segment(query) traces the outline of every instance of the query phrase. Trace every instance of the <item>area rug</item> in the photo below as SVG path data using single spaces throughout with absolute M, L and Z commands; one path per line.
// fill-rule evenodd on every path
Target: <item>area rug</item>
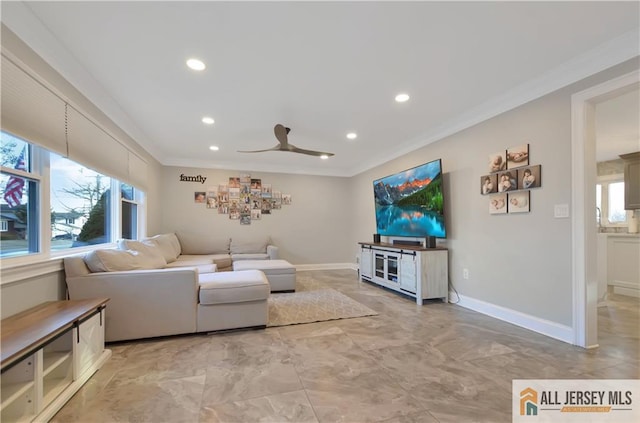
M 378 313 L 337 291 L 330 288 L 324 289 L 291 293 L 273 294 L 269 297 L 269 316 L 268 327 L 291 325 L 324 321 L 377 315 Z

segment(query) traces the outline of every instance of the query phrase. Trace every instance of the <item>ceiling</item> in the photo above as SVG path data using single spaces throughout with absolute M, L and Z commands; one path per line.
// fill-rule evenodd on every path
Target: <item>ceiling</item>
M 162 163 L 167 165 L 344 176 L 357 174 L 485 119 L 637 55 L 640 14 L 639 2 L 223 2 L 56 2 L 2 2 L 2 21 Z M 276 145 L 273 129 L 277 123 L 290 127 L 289 141 L 299 147 L 336 153 L 329 160 L 284 152 L 244 154 L 236 150 L 266 149 Z M 208 68 L 199 74 L 185 67 L 185 61 L 193 56 L 204 61 Z M 402 91 L 411 95 L 407 103 L 395 103 L 394 96 Z M 215 124 L 207 127 L 200 120 L 205 115 L 215 118 Z M 347 140 L 347 132 L 357 132 L 356 140 Z M 219 146 L 219 151 L 208 150 L 211 145 Z
M 619 159 L 619 155 L 640 151 L 640 90 L 636 89 L 627 93 L 597 104 L 595 106 L 596 155 L 597 162 Z

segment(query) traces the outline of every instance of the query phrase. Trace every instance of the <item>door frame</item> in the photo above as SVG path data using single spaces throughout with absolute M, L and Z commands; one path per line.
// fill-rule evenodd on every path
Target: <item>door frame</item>
M 572 275 L 574 344 L 586 348 L 594 348 L 598 346 L 597 331 L 597 248 L 596 207 L 595 196 L 596 174 L 595 108 L 596 104 L 629 92 L 640 87 L 640 69 L 574 94 L 571 99 L 572 125 L 571 145 L 572 149 L 572 186 L 571 207 L 573 211 L 572 230 Z

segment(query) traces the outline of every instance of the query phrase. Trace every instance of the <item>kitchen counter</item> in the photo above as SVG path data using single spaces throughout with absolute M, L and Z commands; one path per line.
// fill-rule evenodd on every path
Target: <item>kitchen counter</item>
M 604 235 L 608 237 L 621 237 L 636 238 L 640 238 L 640 233 L 616 233 L 600 232 L 599 235 Z

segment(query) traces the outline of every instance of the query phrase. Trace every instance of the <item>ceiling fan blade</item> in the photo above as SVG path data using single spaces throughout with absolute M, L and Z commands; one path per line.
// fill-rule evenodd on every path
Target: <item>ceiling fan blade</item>
M 289 149 L 286 151 L 314 156 L 320 157 L 321 156 L 325 156 L 329 157 L 334 155 L 333 153 L 323 152 L 311 150 L 308 150 L 296 147 L 290 144 L 289 145 Z
M 260 150 L 242 151 L 237 151 L 243 153 L 257 153 L 271 151 L 281 151 L 297 153 L 309 155 L 318 157 L 325 156 L 329 157 L 335 155 L 332 153 L 322 152 L 318 151 L 302 149 L 288 143 L 288 139 L 287 136 L 291 129 L 280 124 L 276 124 L 274 128 L 274 133 L 280 144 L 276 146 L 269 149 Z
M 280 124 L 276 124 L 274 128 L 274 133 L 277 139 L 281 144 L 285 149 L 288 145 L 288 141 L 287 136 L 289 129 Z
M 281 151 L 281 146 L 279 145 L 268 149 L 259 150 L 245 151 L 239 151 L 237 152 L 244 153 L 256 153 L 272 151 Z

